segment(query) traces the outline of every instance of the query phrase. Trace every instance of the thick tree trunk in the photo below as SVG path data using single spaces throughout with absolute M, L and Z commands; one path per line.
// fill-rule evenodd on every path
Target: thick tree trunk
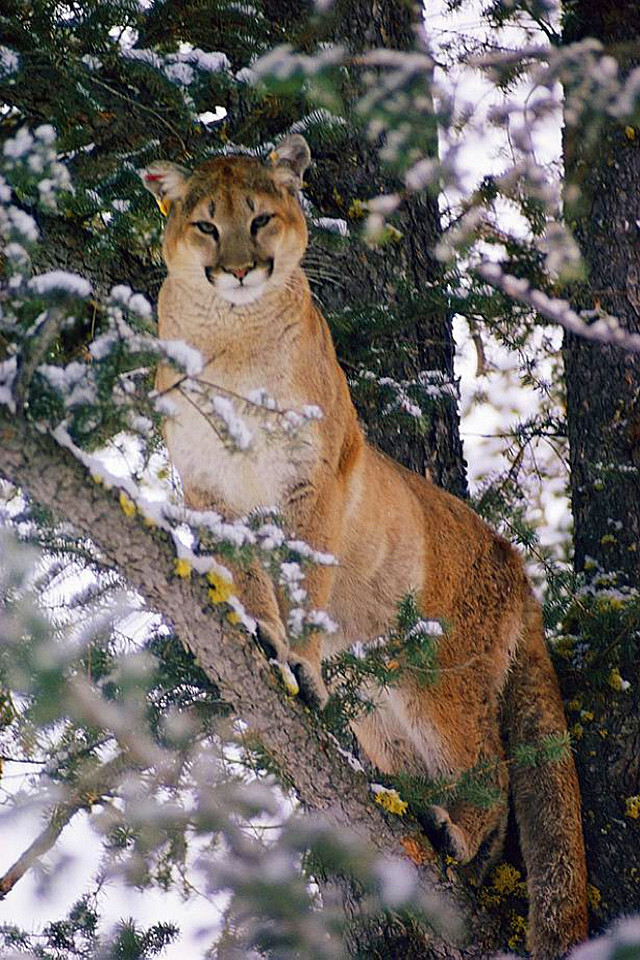
M 578 632 L 583 644 L 569 671 L 568 686 L 581 711 L 577 760 L 582 787 L 590 878 L 601 898 L 594 911 L 598 922 L 638 908 L 640 893 L 640 821 L 628 815 L 626 799 L 640 794 L 640 693 L 637 682 L 638 636 L 615 591 L 640 585 L 640 355 L 568 335 L 565 344 L 568 428 L 571 454 L 571 494 L 575 528 L 575 567 L 592 586 L 608 588 L 583 600 L 583 613 L 577 612 Z M 616 316 L 628 330 L 640 333 L 640 129 L 607 120 L 597 132 L 568 126 L 565 135 L 565 163 L 568 183 L 580 186 L 580 200 L 566 211 L 587 265 L 588 279 L 575 291 L 574 306 L 584 310 L 599 309 Z M 640 36 L 640 6 L 636 0 L 578 0 L 566 8 L 564 38 L 567 43 L 595 35 L 617 60 L 623 76 L 637 65 Z M 613 636 L 606 635 L 606 617 L 619 616 Z M 618 689 L 620 676 L 633 681 L 628 691 Z M 627 55 L 635 47 L 634 60 Z
M 433 252 L 441 233 L 439 209 L 436 197 L 425 193 L 407 195 L 392 223 L 400 232 L 395 241 L 378 248 L 369 246 L 353 231 L 348 255 L 337 255 L 332 267 L 341 280 L 340 286 L 319 283 L 318 294 L 327 311 L 338 313 L 346 307 L 365 310 L 387 304 L 397 321 L 383 345 L 385 375 L 400 381 L 415 379 L 424 371 L 433 371 L 454 385 L 454 349 L 451 320 L 443 295 L 434 297 L 431 289 L 443 274 Z M 402 463 L 459 496 L 467 495 L 466 471 L 459 431 L 459 417 L 455 396 L 445 395 L 430 408 L 428 428 L 423 434 L 408 423 L 401 428 L 382 417 L 380 409 L 365 402 L 358 405 L 371 441 Z M 350 69 L 342 91 L 350 125 L 349 148 L 337 154 L 319 155 L 310 184 L 311 194 L 326 215 L 343 217 L 355 201 L 365 201 L 379 194 L 402 191 L 404 185 L 384 168 L 379 155 L 381 143 L 368 140 L 353 104 L 363 85 L 356 66 Z M 331 38 L 354 56 L 376 47 L 405 51 L 420 49 L 420 9 L 400 0 L 341 0 L 335 6 Z M 406 288 L 414 290 L 415 309 L 407 316 Z M 422 93 L 425 103 L 430 102 L 429 77 L 425 74 Z M 425 112 L 424 123 L 433 129 L 433 151 L 438 149 L 433 121 Z M 268 6 L 282 6 L 282 0 L 268 0 Z M 349 374 L 350 356 L 343 356 Z

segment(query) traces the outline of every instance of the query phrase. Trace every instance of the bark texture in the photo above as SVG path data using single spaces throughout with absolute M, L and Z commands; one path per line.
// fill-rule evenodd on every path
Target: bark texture
M 338 312 L 349 306 L 364 308 L 386 304 L 397 311 L 403 284 L 418 291 L 415 312 L 398 320 L 397 327 L 384 342 L 385 374 L 398 380 L 416 378 L 422 370 L 440 371 L 450 383 L 454 381 L 454 346 L 450 313 L 446 309 L 444 296 L 430 298 L 429 291 L 442 277 L 442 269 L 433 252 L 441 233 L 440 218 L 437 197 L 424 193 L 407 195 L 392 223 L 401 232 L 395 241 L 380 248 L 370 247 L 353 232 L 348 256 L 321 249 L 333 276 L 340 278 L 339 284 L 319 282 L 315 287 L 325 310 Z M 382 141 L 368 139 L 355 110 L 355 100 L 363 86 L 358 66 L 350 67 L 342 91 L 350 129 L 348 149 L 318 155 L 309 182 L 311 196 L 326 215 L 344 217 L 356 200 L 364 201 L 383 193 L 403 192 L 403 183 L 382 165 L 379 154 Z M 459 418 L 456 400 L 448 397 L 433 407 L 427 432 L 422 438 L 410 430 L 390 428 L 378 410 L 362 404 L 359 409 L 370 440 L 398 461 L 458 496 L 467 496 L 466 469 L 459 432 Z M 343 45 L 355 60 L 361 52 L 382 47 L 405 52 L 423 50 L 419 7 L 398 0 L 338 0 L 329 39 Z M 424 125 L 432 130 L 432 151 L 437 153 L 437 136 L 432 118 L 425 112 Z M 425 75 L 420 95 L 429 103 L 429 77 Z M 269 7 L 282 8 L 282 0 L 268 0 Z M 345 352 L 339 359 L 348 365 L 350 358 Z
M 568 424 L 571 453 L 571 492 L 575 526 L 575 568 L 585 571 L 585 559 L 592 558 L 606 571 L 619 570 L 625 583 L 638 584 L 640 575 L 640 355 L 567 334 L 565 349 Z M 640 130 L 622 123 L 606 122 L 596 138 L 584 129 L 570 129 L 565 135 L 565 161 L 568 182 L 578 185 L 582 196 L 569 215 L 588 270 L 588 279 L 576 298 L 579 309 L 599 307 L 617 317 L 630 332 L 640 333 Z M 610 46 L 612 53 L 633 35 L 640 41 L 640 18 L 638 2 L 575 2 L 565 30 L 566 42 L 593 35 Z M 621 73 L 628 73 L 640 60 L 619 55 Z
M 612 586 L 640 586 L 640 355 L 567 335 L 565 345 L 568 427 L 571 456 L 571 494 L 575 528 L 575 567 L 591 581 L 605 572 Z M 637 821 L 625 815 L 625 798 L 640 794 L 640 697 L 637 681 L 638 635 L 626 635 L 622 618 L 620 633 L 608 650 L 594 638 L 583 669 L 568 676 L 568 692 L 582 697 L 582 707 L 596 718 L 585 724 L 577 759 L 583 794 L 585 830 L 590 877 L 601 898 L 594 911 L 596 923 L 638 908 L 640 897 L 640 832 Z M 567 212 L 587 266 L 588 278 L 575 292 L 574 305 L 580 309 L 602 308 L 630 331 L 640 332 L 640 129 L 607 120 L 595 134 L 585 126 L 566 130 L 564 146 L 567 181 L 580 187 L 581 197 Z M 563 37 L 567 43 L 595 35 L 618 61 L 622 77 L 638 64 L 638 42 L 640 38 L 640 6 L 636 0 L 578 0 L 567 5 Z M 595 673 L 615 666 L 632 681 L 631 689 L 624 693 L 595 681 Z

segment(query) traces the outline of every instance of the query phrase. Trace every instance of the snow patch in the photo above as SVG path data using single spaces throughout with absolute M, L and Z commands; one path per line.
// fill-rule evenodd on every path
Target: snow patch
M 91 294 L 92 288 L 89 281 L 77 274 L 60 270 L 56 270 L 35 276 L 30 280 L 28 286 L 38 294 L 42 296 L 50 294 L 64 294 L 81 298 L 86 298 Z

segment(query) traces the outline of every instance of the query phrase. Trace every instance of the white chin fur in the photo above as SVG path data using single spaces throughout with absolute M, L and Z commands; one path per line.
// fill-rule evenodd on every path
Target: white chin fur
M 234 305 L 239 305 L 251 303 L 259 299 L 263 294 L 265 290 L 266 284 L 262 283 L 258 285 L 250 287 L 239 286 L 234 288 L 224 288 L 217 284 L 215 286 L 216 292 L 221 298 Z

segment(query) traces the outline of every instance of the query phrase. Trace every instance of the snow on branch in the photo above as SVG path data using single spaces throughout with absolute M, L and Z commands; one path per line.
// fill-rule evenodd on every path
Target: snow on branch
M 486 261 L 476 268 L 479 274 L 489 283 L 511 297 L 521 301 L 549 320 L 559 324 L 571 333 L 589 340 L 602 343 L 612 344 L 626 350 L 640 353 L 640 334 L 630 332 L 621 327 L 617 318 L 611 315 L 597 316 L 593 323 L 587 323 L 585 317 L 575 312 L 567 301 L 550 297 L 543 292 L 532 287 L 528 280 L 504 273 L 500 265 L 493 262 Z

